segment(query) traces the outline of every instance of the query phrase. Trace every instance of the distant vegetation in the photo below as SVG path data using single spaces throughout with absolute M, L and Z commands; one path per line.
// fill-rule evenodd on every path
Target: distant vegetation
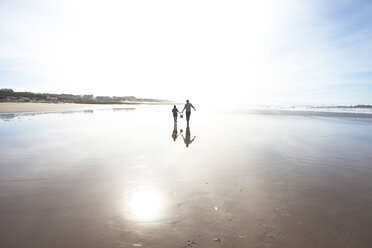
M 142 98 L 137 98 L 133 96 L 116 96 L 112 97 L 108 96 L 102 96 L 84 95 L 62 94 L 39 93 L 25 92 L 15 92 L 11 89 L 0 89 L 0 102 L 27 102 L 50 103 L 68 103 L 91 104 L 134 104 L 153 103 L 162 104 L 173 103 L 169 100 L 158 99 Z

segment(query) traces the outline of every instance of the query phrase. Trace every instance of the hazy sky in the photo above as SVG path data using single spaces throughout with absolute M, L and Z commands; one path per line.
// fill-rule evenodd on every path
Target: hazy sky
M 206 1 L 202 0 L 179 1 L 175 0 L 107 0 L 103 1 L 83 0 L 0 0 L 0 86 L 22 91 L 107 95 L 134 95 L 140 97 L 148 97 L 199 101 L 203 99 L 213 100 L 266 101 L 281 101 L 339 103 L 372 103 L 372 1 L 334 0 L 323 1 L 309 0 Z

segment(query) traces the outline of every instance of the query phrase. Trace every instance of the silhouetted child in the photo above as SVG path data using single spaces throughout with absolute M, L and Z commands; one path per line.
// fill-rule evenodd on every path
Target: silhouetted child
M 178 113 L 180 113 L 176 107 L 176 105 L 174 105 L 174 109 L 173 107 L 172 111 L 174 119 L 174 123 L 177 123 L 177 119 Z

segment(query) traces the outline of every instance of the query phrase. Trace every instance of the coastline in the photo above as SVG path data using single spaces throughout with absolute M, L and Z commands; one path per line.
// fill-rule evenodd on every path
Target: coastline
M 0 113 L 6 113 L 27 112 L 47 111 L 66 110 L 73 110 L 82 109 L 80 110 L 95 108 L 96 108 L 103 105 L 97 104 L 86 104 L 64 103 L 27 103 L 1 102 L 0 105 Z

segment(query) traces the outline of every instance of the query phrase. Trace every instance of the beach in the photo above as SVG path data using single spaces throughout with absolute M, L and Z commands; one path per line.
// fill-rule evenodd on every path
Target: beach
M 178 126 L 173 126 L 172 106 L 127 106 L 98 108 L 94 106 L 70 104 L 21 105 L 0 103 L 0 116 L 0 247 L 91 247 L 160 247 L 164 248 L 185 247 L 294 247 L 368 247 L 372 241 L 369 229 L 372 224 L 372 120 L 364 115 L 320 114 L 305 112 L 252 111 L 247 109 L 196 105 L 197 111 L 191 113 L 190 126 L 186 125 L 185 119 L 178 118 Z
M 63 103 L 25 103 L 13 102 L 15 103 L 9 102 L 1 102 L 0 105 L 0 113 L 8 113 L 25 112 L 29 112 L 52 111 L 65 111 L 69 110 L 88 109 L 101 107 L 106 105 L 92 104 L 85 104 Z

